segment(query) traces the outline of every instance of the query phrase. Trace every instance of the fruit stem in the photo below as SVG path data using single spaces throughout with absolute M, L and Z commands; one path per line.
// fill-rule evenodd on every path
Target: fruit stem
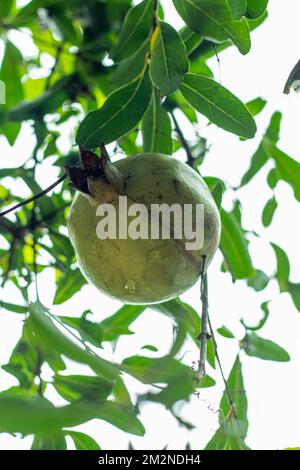
M 210 337 L 208 334 L 208 285 L 207 278 L 206 261 L 207 257 L 204 255 L 202 258 L 201 280 L 201 284 L 200 288 L 202 305 L 201 328 L 201 332 L 198 338 L 200 341 L 200 357 L 198 365 L 197 376 L 198 380 L 202 380 L 206 374 L 205 366 L 206 360 L 206 351 L 207 341 Z

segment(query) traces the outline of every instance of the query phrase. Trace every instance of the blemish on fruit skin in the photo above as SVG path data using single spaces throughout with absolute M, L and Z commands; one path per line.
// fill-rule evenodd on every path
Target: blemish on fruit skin
M 172 183 L 176 193 L 180 192 L 179 191 L 179 185 L 178 181 L 174 178 L 172 179 Z
M 128 280 L 125 285 L 125 290 L 126 290 L 130 293 L 134 293 L 136 289 L 136 282 L 133 280 Z

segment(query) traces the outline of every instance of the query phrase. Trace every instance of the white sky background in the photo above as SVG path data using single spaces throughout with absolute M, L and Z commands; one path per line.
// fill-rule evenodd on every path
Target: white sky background
M 257 293 L 247 288 L 242 281 L 232 285 L 230 275 L 219 272 L 221 257 L 218 253 L 209 271 L 209 294 L 211 318 L 215 328 L 225 324 L 240 339 L 245 332 L 239 323 L 240 318 L 253 325 L 261 318 L 260 303 L 271 299 L 271 315 L 265 327 L 258 333 L 263 337 L 271 339 L 287 349 L 291 356 L 291 362 L 282 364 L 241 356 L 248 399 L 250 424 L 247 442 L 252 449 L 280 449 L 287 447 L 300 446 L 300 378 L 300 317 L 287 294 L 279 294 L 277 284 L 272 281 L 265 292 Z M 260 95 L 268 101 L 267 107 L 257 120 L 259 130 L 255 140 L 241 143 L 238 138 L 214 127 L 205 128 L 206 123 L 200 116 L 200 127 L 214 144 L 201 170 L 203 175 L 217 175 L 233 185 L 238 184 L 248 165 L 273 112 L 279 110 L 283 112 L 280 148 L 299 161 L 300 123 L 300 96 L 292 93 L 288 96 L 282 94 L 284 83 L 291 69 L 299 58 L 300 32 L 299 28 L 300 4 L 299 0 L 270 0 L 269 18 L 252 36 L 252 50 L 247 56 L 243 56 L 233 47 L 220 54 L 222 84 L 246 102 Z M 203 448 L 217 427 L 217 415 L 208 410 L 208 404 L 217 409 L 223 388 L 219 372 L 207 370 L 217 381 L 217 386 L 201 393 L 202 401 L 195 397 L 180 410 L 181 416 L 195 425 L 195 430 L 188 432 L 178 424 L 161 405 L 153 404 L 141 406 L 141 419 L 147 430 L 145 437 L 141 438 L 129 435 L 100 420 L 95 420 L 77 428 L 92 435 L 103 449 L 127 449 L 129 439 L 137 449 L 161 449 L 167 444 L 169 449 L 183 449 L 188 441 L 193 449 Z M 271 275 L 275 269 L 275 256 L 265 241 L 276 242 L 289 253 L 292 266 L 292 280 L 300 283 L 299 223 L 300 217 L 299 204 L 295 202 L 291 189 L 284 182 L 277 185 L 276 194 L 279 204 L 272 226 L 265 231 L 260 221 L 262 209 L 272 194 L 265 182 L 267 171 L 263 170 L 240 194 L 244 211 L 244 226 L 262 233 L 262 240 L 250 243 L 255 266 Z M 152 344 L 159 348 L 159 356 L 167 353 L 172 337 L 172 326 L 166 318 L 149 310 L 133 324 L 134 336 L 121 338 L 114 360 L 135 354 L 146 344 Z M 54 307 L 52 312 L 75 316 L 90 308 L 94 313 L 94 321 L 101 320 L 115 311 L 121 304 L 100 294 L 92 286 L 86 286 L 72 299 L 61 307 Z M 29 126 L 25 126 L 14 148 L 10 147 L 1 137 L 1 167 L 20 166 L 30 155 L 34 142 Z M 0 316 L 0 364 L 6 363 L 21 332 L 20 316 L 2 310 Z M 218 336 L 219 353 L 227 376 L 238 350 L 236 342 Z M 55 290 L 54 273 L 44 272 L 39 279 L 40 298 L 46 306 L 51 307 Z M 18 439 L 6 434 L 0 434 L 0 449 L 28 449 L 33 438 Z M 39 171 L 39 182 L 44 188 L 56 179 L 57 173 L 51 166 L 51 160 L 47 159 L 44 168 Z M 169 0 L 163 0 L 167 21 L 176 26 L 181 24 Z M 199 284 L 181 297 L 199 310 Z M 190 364 L 199 357 L 191 341 L 184 346 L 185 361 Z M 0 391 L 16 384 L 16 380 L 0 369 Z M 8 283 L 4 296 L 5 300 L 17 303 L 23 301 Z M 68 373 L 81 372 L 88 373 L 87 369 L 69 361 Z M 128 379 L 131 392 L 145 390 L 137 381 Z M 60 405 L 65 402 L 49 387 L 48 397 Z M 73 136 L 67 128 L 65 139 L 61 140 L 62 148 Z M 209 64 L 219 78 L 216 59 L 212 58 Z M 21 183 L 17 191 L 25 197 L 29 194 Z M 108 358 L 113 358 L 108 345 L 103 354 Z M 22 49 L 26 53 L 27 44 L 22 36 Z M 46 379 L 50 376 L 45 368 L 42 376 Z M 147 355 L 158 355 L 147 351 Z M 231 197 L 227 201 L 230 208 Z M 21 39 L 15 36 L 16 43 Z

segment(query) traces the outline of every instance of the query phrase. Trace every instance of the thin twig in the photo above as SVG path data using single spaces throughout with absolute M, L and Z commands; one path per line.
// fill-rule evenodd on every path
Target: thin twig
M 236 419 L 237 423 L 238 422 L 238 418 L 236 414 L 234 401 L 233 401 L 230 390 L 227 383 L 220 358 L 218 351 L 218 348 L 214 332 L 209 315 L 208 316 L 208 321 L 210 332 L 211 337 L 214 345 L 215 355 L 221 374 L 223 382 L 224 382 L 225 390 L 226 395 L 230 406 L 232 416 Z
M 200 341 L 200 357 L 198 365 L 197 376 L 198 379 L 201 380 L 205 377 L 206 373 L 205 367 L 206 359 L 206 351 L 208 335 L 208 284 L 206 266 L 206 258 L 205 254 L 202 258 L 201 281 L 201 295 L 202 307 L 201 326 L 201 330 L 200 334 L 198 338 Z
M 5 211 L 0 213 L 1 218 L 2 217 L 28 204 L 37 200 L 42 197 L 48 193 L 66 179 L 67 175 L 62 175 L 57 181 L 41 192 L 24 201 L 21 202 L 9 209 L 5 210 Z
M 174 111 L 170 111 L 171 116 L 174 123 L 175 129 L 175 130 L 184 149 L 186 153 L 187 157 L 187 164 L 193 168 L 194 166 L 194 159 L 191 150 L 187 141 L 185 138 L 183 133 L 175 116 Z

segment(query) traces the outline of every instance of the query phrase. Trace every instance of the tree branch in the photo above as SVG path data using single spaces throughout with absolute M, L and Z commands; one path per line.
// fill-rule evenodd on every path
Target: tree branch
M 198 338 L 200 341 L 200 357 L 198 365 L 197 376 L 198 379 L 201 380 L 205 377 L 206 373 L 205 367 L 206 359 L 206 351 L 208 335 L 208 286 L 206 266 L 206 258 L 205 254 L 202 258 L 201 281 L 201 295 L 202 307 L 201 326 L 201 330 L 200 334 Z
M 41 192 L 24 201 L 21 202 L 11 208 L 4 211 L 0 213 L 1 218 L 2 217 L 26 205 L 39 199 L 48 193 L 62 182 L 67 178 L 67 175 L 62 175 L 57 181 Z
M 194 159 L 191 150 L 187 141 L 185 138 L 183 133 L 175 116 L 174 111 L 170 111 L 171 116 L 174 123 L 175 129 L 175 130 L 184 149 L 186 153 L 187 157 L 187 164 L 193 168 L 194 166 Z

